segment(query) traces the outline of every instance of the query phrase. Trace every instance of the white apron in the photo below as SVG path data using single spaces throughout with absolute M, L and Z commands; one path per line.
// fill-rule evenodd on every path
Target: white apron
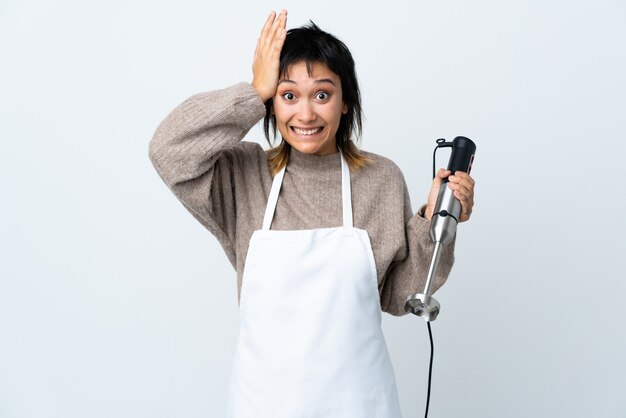
M 265 213 L 262 229 L 254 232 L 251 238 L 244 269 L 240 297 L 240 327 L 230 382 L 228 401 L 228 418 L 401 418 L 394 372 L 381 328 L 381 310 L 374 258 L 367 231 L 353 227 L 349 168 L 341 153 L 342 169 L 343 227 L 284 231 L 270 230 L 285 168 L 274 177 Z

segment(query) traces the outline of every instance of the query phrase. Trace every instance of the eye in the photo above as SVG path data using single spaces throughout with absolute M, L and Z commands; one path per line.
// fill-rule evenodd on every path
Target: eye
M 295 95 L 294 94 L 290 92 L 286 92 L 285 94 L 284 92 L 282 96 L 285 100 L 289 101 L 293 101 L 295 99 Z
M 322 92 L 324 91 L 317 93 L 317 98 L 320 100 L 326 100 L 328 99 L 330 95 L 326 92 Z

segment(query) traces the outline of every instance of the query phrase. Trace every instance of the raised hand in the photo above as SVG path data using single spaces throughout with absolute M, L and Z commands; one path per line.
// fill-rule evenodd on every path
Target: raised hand
M 251 84 L 257 91 L 259 95 L 264 102 L 273 97 L 277 91 L 280 53 L 286 37 L 286 29 L 287 11 L 283 9 L 277 17 L 274 11 L 271 12 L 262 29 L 260 36 L 257 41 L 253 64 L 253 80 Z

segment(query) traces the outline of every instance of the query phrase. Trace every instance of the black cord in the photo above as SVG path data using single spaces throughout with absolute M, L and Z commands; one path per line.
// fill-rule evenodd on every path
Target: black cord
M 450 143 L 446 143 L 444 138 L 440 138 L 436 140 L 437 145 L 434 149 L 433 154 L 433 161 L 432 176 L 434 180 L 436 173 L 435 169 L 436 165 L 436 160 L 435 156 L 438 149 L 443 146 L 451 146 Z
M 434 347 L 431 328 L 429 320 L 427 323 L 431 348 L 430 360 L 429 364 L 428 387 L 426 404 L 425 417 L 426 418 L 428 417 L 429 404 L 430 400 L 431 386 L 432 370 L 434 351 Z
M 436 158 L 436 154 L 438 148 L 439 148 L 438 146 L 434 148 L 433 155 L 433 164 L 432 171 L 433 175 L 432 176 L 434 180 L 436 174 L 435 172 Z
M 430 321 L 426 321 L 428 330 L 431 349 L 429 365 L 428 384 L 427 396 L 425 414 L 425 418 L 427 418 L 428 414 L 430 399 L 431 388 L 432 370 L 433 361 L 434 353 L 434 347 L 431 328 Z M 436 141 L 437 145 L 433 152 L 433 161 L 432 174 L 433 180 L 436 175 L 436 155 L 437 149 L 445 143 L 445 139 L 441 138 Z

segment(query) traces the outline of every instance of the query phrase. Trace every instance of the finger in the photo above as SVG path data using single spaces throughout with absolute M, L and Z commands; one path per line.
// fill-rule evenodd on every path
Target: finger
M 276 31 L 275 38 L 274 37 L 275 44 L 280 44 L 280 46 L 276 45 L 275 46 L 279 51 L 282 47 L 282 44 L 285 38 L 286 33 L 286 29 L 287 11 L 283 10 L 278 20 L 278 27 Z
M 261 38 L 260 36 L 261 42 L 260 41 L 261 47 L 264 47 L 268 40 L 272 30 L 272 26 L 276 20 L 276 12 L 272 11 L 265 22 L 261 31 Z
M 267 36 L 275 19 L 276 13 L 275 11 L 272 11 L 268 17 L 262 29 L 260 38 L 262 44 L 267 38 Z
M 276 39 L 274 43 L 274 52 L 279 56 L 285 41 L 286 37 L 286 31 L 283 27 L 278 31 Z
M 457 171 L 454 175 L 449 176 L 449 181 L 452 183 L 456 184 L 460 184 L 467 188 L 471 190 L 473 190 L 475 182 L 474 184 L 473 180 L 470 176 L 465 175 L 461 175 L 455 174 L 458 173 L 462 173 Z
M 467 196 L 466 196 L 459 191 L 457 190 L 458 191 L 454 191 L 454 194 L 461 204 L 461 211 L 462 213 L 466 213 L 470 211 L 470 202 Z
M 472 188 L 457 182 L 458 183 L 449 182 L 449 187 L 453 190 L 459 190 L 464 194 L 468 196 L 472 195 L 473 193 Z
M 462 191 L 460 190 L 456 190 L 454 191 L 454 195 L 461 203 L 462 209 L 467 209 L 467 208 L 469 204 L 469 200 L 468 196 Z
M 276 34 L 276 38 L 275 38 L 277 42 L 282 43 L 286 34 L 286 30 L 287 12 L 286 10 L 283 10 L 279 18 L 278 27 Z
M 436 193 L 435 190 L 437 190 L 438 191 L 443 181 L 450 173 L 449 171 L 442 168 L 438 170 L 432 183 L 431 193 Z
M 471 214 L 473 209 L 473 202 L 467 197 L 457 191 L 454 192 L 456 198 L 460 201 L 461 205 L 461 212 L 459 221 L 467 220 Z
M 461 186 L 469 191 L 473 192 L 475 186 L 466 179 L 461 179 L 455 176 L 450 176 L 449 179 L 449 183 L 452 187 L 452 185 L 457 186 Z
M 455 197 L 458 196 L 462 196 L 466 201 L 472 205 L 473 205 L 473 190 L 462 185 L 457 183 L 449 183 L 449 188 L 453 190 Z
M 435 177 L 441 180 L 444 179 L 450 175 L 451 175 L 451 171 L 443 168 L 440 168 L 437 172 Z
M 464 210 L 470 210 L 470 212 L 473 205 L 473 195 L 462 189 L 458 189 L 453 191 L 454 196 L 461 202 L 462 207 L 464 207 Z
M 474 181 L 468 174 L 461 171 L 457 171 L 450 176 L 450 177 L 465 181 L 465 182 L 469 183 L 473 183 Z
M 464 179 L 471 183 L 471 184 L 475 184 L 475 182 L 473 178 L 467 173 L 462 171 L 456 171 L 454 174 L 454 176 L 458 176 L 459 178 Z
M 285 22 L 284 24 L 286 17 L 286 10 L 282 10 L 278 16 L 274 21 L 272 25 L 268 34 L 268 38 L 270 42 L 272 42 L 276 39 L 276 35 L 278 31 L 281 27 L 281 24 L 284 28 Z
M 285 29 L 286 28 L 286 24 L 288 12 L 286 9 L 283 9 L 282 11 L 281 28 Z

